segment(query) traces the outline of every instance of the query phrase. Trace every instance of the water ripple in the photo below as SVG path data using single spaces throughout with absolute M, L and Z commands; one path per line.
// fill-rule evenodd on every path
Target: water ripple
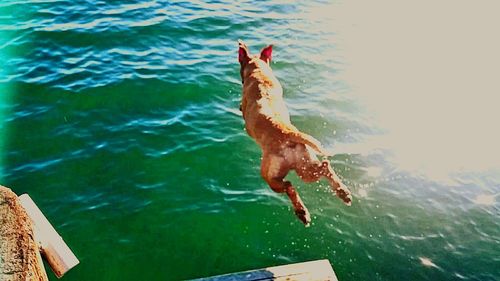
M 77 3 L 62 1 L 65 5 L 48 5 L 51 1 L 41 1 L 39 8 L 35 10 L 37 17 L 32 18 L 28 16 L 18 19 L 16 25 L 2 25 L 0 29 L 22 31 L 21 36 L 13 38 L 1 45 L 5 48 L 17 44 L 23 45 L 22 38 L 36 36 L 41 44 L 27 57 L 20 61 L 12 59 L 6 64 L 13 73 L 8 77 L 0 77 L 4 80 L 46 84 L 72 91 L 78 91 L 119 82 L 125 79 L 134 79 L 138 78 L 171 80 L 173 76 L 181 80 L 191 81 L 204 80 L 208 77 L 220 77 L 221 67 L 226 67 L 228 58 L 234 59 L 234 39 L 229 41 L 223 32 L 232 32 L 231 27 L 238 23 L 230 22 L 224 14 L 238 12 L 244 21 L 251 21 L 258 13 L 260 9 L 238 8 L 240 4 L 226 3 L 172 3 L 160 1 L 140 1 L 128 4 L 99 3 L 95 5 L 93 1 L 86 1 Z M 62 37 L 56 34 L 66 34 L 76 38 L 83 32 L 92 41 L 106 44 L 106 38 L 111 38 L 120 33 L 126 34 L 132 32 L 129 36 L 137 36 L 139 45 L 132 42 L 131 47 L 125 48 L 111 45 L 107 50 L 86 46 L 71 48 L 74 41 L 59 42 Z M 266 5 L 269 9 L 264 18 L 282 21 L 290 20 L 294 10 L 283 10 L 281 5 Z M 161 25 L 159 36 L 163 41 L 151 41 L 148 34 L 153 33 L 150 25 Z M 20 10 L 26 6 L 21 2 L 10 3 Z M 179 73 L 187 73 L 186 70 L 191 70 L 191 77 L 180 77 Z M 206 34 L 200 37 L 192 37 L 193 32 Z M 50 64 L 51 68 L 39 68 L 40 64 Z M 36 74 L 21 69 L 38 69 Z M 143 44 L 148 42 L 156 42 L 147 46 Z M 172 41 L 171 37 L 176 37 L 176 42 Z

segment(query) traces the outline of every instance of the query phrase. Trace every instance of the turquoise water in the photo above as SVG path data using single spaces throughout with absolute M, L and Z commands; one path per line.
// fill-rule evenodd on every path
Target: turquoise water
M 391 1 L 375 3 L 261 1 L 80 1 L 42 0 L 28 2 L 3 0 L 0 4 L 0 118 L 1 182 L 19 194 L 28 192 L 82 262 L 65 276 L 63 280 L 179 280 L 317 259 L 329 258 L 340 280 L 498 280 L 500 276 L 500 171 L 498 156 L 496 65 L 500 62 L 493 34 L 498 23 L 495 4 L 440 3 L 422 2 L 404 5 Z M 244 39 L 254 53 L 269 43 L 275 44 L 272 66 L 283 86 L 294 124 L 338 153 L 331 159 L 338 174 L 354 193 L 354 205 L 347 207 L 330 193 L 325 183 L 303 184 L 290 174 L 313 218 L 312 227 L 306 228 L 295 218 L 286 197 L 273 193 L 259 176 L 260 152 L 256 144 L 246 135 L 238 109 L 241 87 L 237 57 L 237 39 Z

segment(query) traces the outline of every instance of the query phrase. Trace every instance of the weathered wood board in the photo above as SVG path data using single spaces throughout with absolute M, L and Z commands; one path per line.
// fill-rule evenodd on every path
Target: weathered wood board
M 66 244 L 33 201 L 27 194 L 24 194 L 18 197 L 26 212 L 33 222 L 35 235 L 41 248 L 43 255 L 58 278 L 62 277 L 64 274 L 79 263 L 79 261 L 72 251 Z
M 195 279 L 192 281 L 271 281 L 269 280 L 278 281 L 317 281 L 321 280 L 328 281 L 338 281 L 331 265 L 327 259 L 287 265 L 272 267 L 261 269 L 216 276 L 205 278 Z

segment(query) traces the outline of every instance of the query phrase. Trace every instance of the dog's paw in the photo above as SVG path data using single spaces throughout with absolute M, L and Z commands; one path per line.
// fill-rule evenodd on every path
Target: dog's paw
M 343 201 L 347 206 L 351 206 L 352 204 L 352 195 L 351 193 L 345 186 L 341 185 L 340 187 L 335 190 L 336 194 L 339 198 L 343 200 Z
M 298 209 L 300 210 L 295 210 L 295 212 L 296 216 L 300 219 L 305 226 L 308 227 L 310 226 L 311 218 L 309 213 L 307 209 Z

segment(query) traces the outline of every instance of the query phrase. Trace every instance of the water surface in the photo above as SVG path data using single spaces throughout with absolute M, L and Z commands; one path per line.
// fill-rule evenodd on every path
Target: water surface
M 37 0 L 0 2 L 1 182 L 19 194 L 28 192 L 82 261 L 64 280 L 179 280 L 316 259 L 329 258 L 340 280 L 499 280 L 500 222 L 499 215 L 500 173 L 498 121 L 500 117 L 497 79 L 499 56 L 497 4 L 493 2 L 469 3 L 456 1 L 405 3 L 383 1 L 376 3 L 311 1 L 306 3 L 245 1 L 87 1 Z M 303 184 L 290 174 L 313 217 L 313 226 L 305 229 L 294 216 L 286 197 L 272 193 L 260 177 L 260 150 L 245 133 L 238 109 L 241 89 L 237 59 L 237 39 L 244 39 L 254 53 L 269 43 L 275 44 L 272 67 L 282 83 L 294 124 L 338 153 L 331 159 L 338 174 L 353 191 L 355 200 L 349 209 L 330 193 L 325 183 Z

